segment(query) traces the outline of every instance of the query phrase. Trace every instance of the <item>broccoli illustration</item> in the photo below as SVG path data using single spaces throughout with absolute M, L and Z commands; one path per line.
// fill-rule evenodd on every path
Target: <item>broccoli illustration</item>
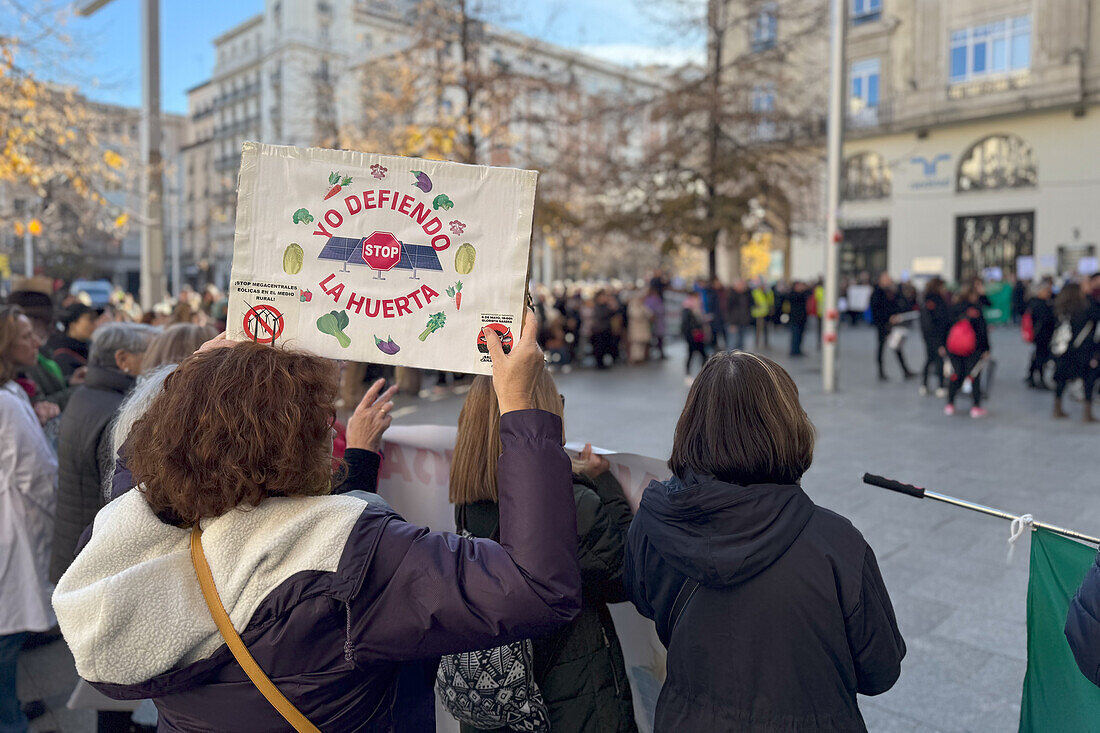
M 446 320 L 445 314 L 441 312 L 431 314 L 428 320 L 426 329 L 417 337 L 421 341 L 425 341 L 428 336 L 438 330 L 444 327 Z
M 454 207 L 453 203 L 446 194 L 438 194 L 433 201 L 433 208 L 436 210 L 448 210 Z
M 306 208 L 300 208 L 293 213 L 293 221 L 295 224 L 302 223 L 310 224 L 314 221 L 314 217 L 309 212 Z

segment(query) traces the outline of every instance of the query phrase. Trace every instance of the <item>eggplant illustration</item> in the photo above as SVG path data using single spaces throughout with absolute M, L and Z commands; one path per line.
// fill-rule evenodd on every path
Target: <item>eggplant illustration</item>
M 416 179 L 414 185 L 419 188 L 425 193 L 429 193 L 432 189 L 433 185 L 431 180 L 428 175 L 421 171 L 411 171 Z
M 392 337 L 388 337 L 388 341 L 384 341 L 380 339 L 375 335 L 374 337 L 376 346 L 380 351 L 388 355 L 395 355 L 400 351 L 400 347 L 392 339 Z

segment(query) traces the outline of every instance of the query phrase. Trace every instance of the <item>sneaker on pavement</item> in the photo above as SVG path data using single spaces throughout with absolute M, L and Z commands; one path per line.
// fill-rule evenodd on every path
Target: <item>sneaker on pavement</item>
M 949 391 L 945 388 L 940 387 L 935 390 L 935 396 L 938 398 L 946 398 Z
M 944 408 L 944 414 L 948 416 L 953 416 L 955 413 L 955 406 L 951 404 L 947 404 Z
M 978 419 L 986 417 L 988 413 L 984 408 L 978 407 L 972 407 L 969 414 L 971 418 Z

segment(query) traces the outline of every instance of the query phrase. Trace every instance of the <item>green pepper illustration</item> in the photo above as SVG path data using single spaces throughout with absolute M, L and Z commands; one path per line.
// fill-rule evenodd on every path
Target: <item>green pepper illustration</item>
M 349 325 L 349 318 L 346 311 L 332 311 L 329 313 L 321 316 L 317 321 L 317 329 L 323 333 L 331 335 L 335 337 L 343 348 L 348 348 L 351 343 L 351 339 L 342 331 Z

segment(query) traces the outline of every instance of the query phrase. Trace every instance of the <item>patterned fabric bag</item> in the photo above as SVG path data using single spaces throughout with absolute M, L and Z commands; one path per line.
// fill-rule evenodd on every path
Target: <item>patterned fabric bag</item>
M 529 638 L 493 648 L 442 656 L 437 672 L 436 689 L 438 701 L 457 721 L 482 729 L 506 728 L 534 733 L 547 733 L 550 729 L 548 711 L 540 690 L 534 678 L 533 645 Z M 476 537 L 466 530 L 466 504 L 457 508 L 456 518 L 460 536 L 470 538 Z M 491 534 L 491 539 L 499 542 L 499 523 Z
M 436 689 L 438 698 L 443 707 L 458 721 L 482 729 L 509 728 L 513 730 L 540 733 L 550 731 L 548 710 L 533 675 L 533 643 L 528 639 L 489 649 L 446 655 L 442 658 L 437 672 Z

